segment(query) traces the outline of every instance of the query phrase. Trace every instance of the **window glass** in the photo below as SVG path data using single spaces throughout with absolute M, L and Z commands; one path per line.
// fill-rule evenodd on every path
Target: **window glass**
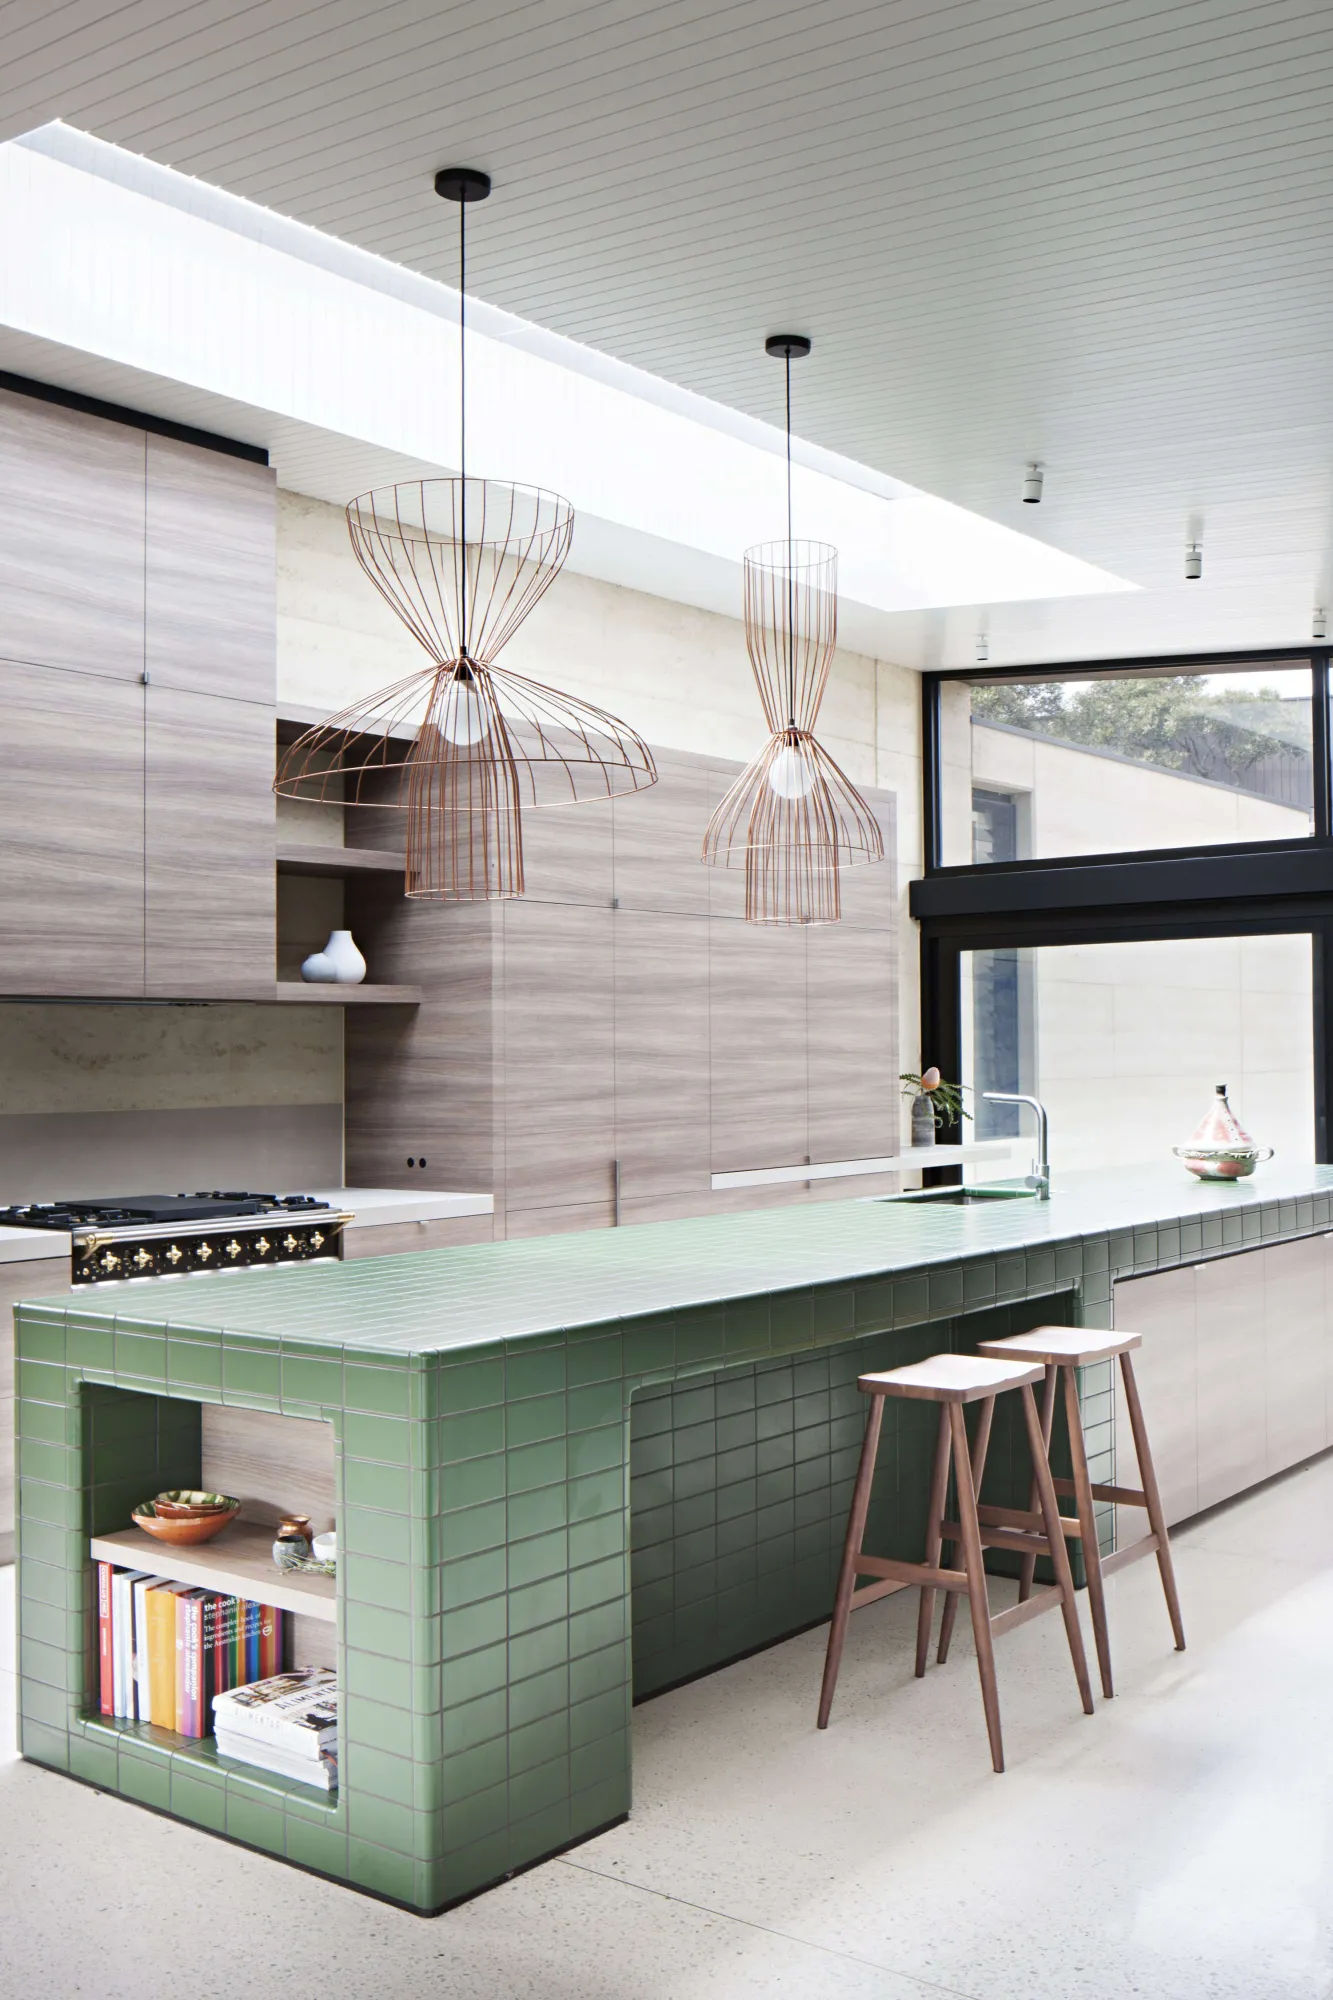
M 1119 676 L 1086 680 L 944 682 L 941 691 L 943 861 L 946 866 L 1308 837 L 1312 831 L 1312 672 L 1304 665 L 1293 668 Z
M 1227 1083 L 1233 1110 L 1255 1139 L 1287 1161 L 1313 1161 L 1312 940 L 1302 934 L 988 950 L 963 954 L 964 1079 L 978 1139 L 1033 1132 L 1033 1114 L 1025 1108 L 985 1104 L 984 1090 L 1021 1090 L 1037 1096 L 1048 1107 L 1053 1171 L 1161 1160 L 1195 1131 L 1219 1082 Z M 989 1164 L 968 1170 L 970 1180 L 993 1179 L 1004 1172 Z

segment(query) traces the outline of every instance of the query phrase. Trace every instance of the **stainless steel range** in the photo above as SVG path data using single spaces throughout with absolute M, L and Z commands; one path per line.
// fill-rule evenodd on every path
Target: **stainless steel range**
M 72 1245 L 71 1274 L 73 1284 L 94 1284 L 261 1265 L 270 1266 L 342 1256 L 343 1228 L 354 1216 L 312 1196 L 213 1191 L 191 1195 L 138 1195 L 107 1199 L 83 1199 L 0 1208 L 0 1226 L 68 1232 Z

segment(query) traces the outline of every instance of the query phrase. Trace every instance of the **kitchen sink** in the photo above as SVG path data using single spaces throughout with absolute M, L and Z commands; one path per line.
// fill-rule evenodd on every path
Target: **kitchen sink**
M 947 1187 L 920 1193 L 871 1198 L 878 1201 L 924 1205 L 928 1204 L 960 1206 L 988 1202 L 1035 1198 L 1036 1189 L 967 1187 Z

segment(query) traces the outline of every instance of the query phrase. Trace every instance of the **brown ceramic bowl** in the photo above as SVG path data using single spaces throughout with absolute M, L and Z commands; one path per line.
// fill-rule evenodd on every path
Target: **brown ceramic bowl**
M 158 1493 L 153 1503 L 155 1514 L 162 1518 L 196 1518 L 235 1509 L 239 1503 L 230 1496 L 187 1489 L 179 1489 Z
M 203 1543 L 211 1539 L 231 1522 L 239 1510 L 239 1502 L 233 1502 L 228 1508 L 190 1517 L 159 1515 L 150 1501 L 133 1510 L 132 1519 L 134 1525 L 156 1539 L 172 1546 L 189 1546 Z

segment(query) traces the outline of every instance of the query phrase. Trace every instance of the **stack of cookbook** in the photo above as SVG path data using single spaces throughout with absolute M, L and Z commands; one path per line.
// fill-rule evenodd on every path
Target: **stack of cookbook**
M 212 1706 L 217 1750 L 222 1756 L 330 1791 L 337 1786 L 337 1680 L 333 1670 L 314 1666 L 283 1673 L 214 1695 Z

